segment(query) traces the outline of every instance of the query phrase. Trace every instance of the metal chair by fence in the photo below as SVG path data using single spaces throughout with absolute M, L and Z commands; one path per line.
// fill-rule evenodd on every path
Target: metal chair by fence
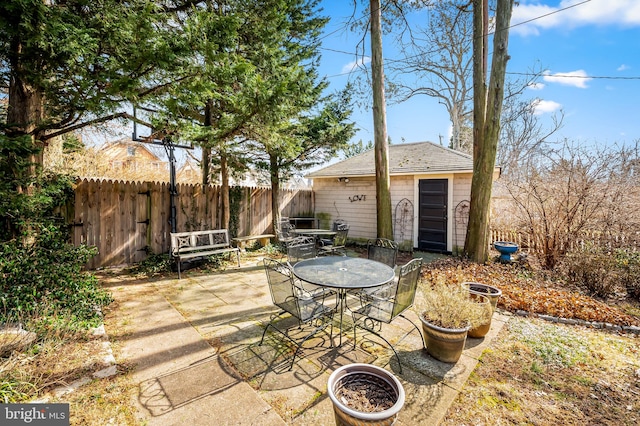
M 368 240 L 367 249 L 368 258 L 385 264 L 395 269 L 398 252 L 398 244 L 394 241 L 387 239 L 380 238 L 373 240 Z
M 328 325 L 331 327 L 329 337 L 332 348 L 333 344 L 332 338 L 333 326 L 332 316 L 336 308 L 324 303 L 325 296 L 321 295 L 311 298 L 305 298 L 299 297 L 293 280 L 293 276 L 288 266 L 273 259 L 264 259 L 264 266 L 273 303 L 282 310 L 272 315 L 269 323 L 263 332 L 259 345 L 262 345 L 267 331 L 270 327 L 281 334 L 297 346 L 293 356 L 289 370 L 293 367 L 295 359 L 303 345 L 306 341 Z M 278 328 L 274 323 L 287 313 L 298 320 L 298 330 L 304 325 L 313 325 L 313 330 L 299 339 L 290 335 L 289 331 L 291 327 L 284 329 Z
M 339 224 L 337 228 L 335 236 L 330 240 L 320 240 L 319 253 L 324 255 L 329 254 L 333 254 L 342 253 L 346 255 L 346 242 L 349 230 L 349 224 Z
M 281 249 L 285 252 L 289 243 L 296 238 L 295 232 L 295 226 L 291 224 L 288 219 L 284 220 L 281 220 L 277 229 L 276 230 L 276 236 Z
M 316 258 L 317 252 L 314 237 L 300 236 L 302 237 L 297 237 L 290 242 L 287 248 L 288 263 L 291 268 L 297 263 L 302 260 Z M 294 283 L 301 291 L 300 297 L 314 297 L 321 293 L 327 296 L 335 295 L 337 293 L 330 289 L 312 284 L 298 279 L 294 279 Z
M 314 237 L 301 236 L 291 239 L 287 246 L 287 254 L 289 265 L 292 266 L 302 260 L 316 257 L 317 253 Z
M 389 341 L 380 334 L 382 322 L 390 324 L 398 315 L 410 322 L 422 338 L 420 328 L 402 314 L 413 305 L 422 264 L 422 259 L 418 258 L 410 261 L 400 268 L 400 273 L 397 280 L 390 286 L 382 286 L 378 292 L 360 294 L 361 307 L 352 311 L 354 323 L 354 348 L 356 344 L 356 329 L 360 328 L 377 336 L 384 340 L 393 351 L 398 361 L 400 372 L 402 368 L 398 354 Z

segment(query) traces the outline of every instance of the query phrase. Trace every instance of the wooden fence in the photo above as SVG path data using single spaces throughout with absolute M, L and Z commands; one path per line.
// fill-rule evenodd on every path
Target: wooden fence
M 616 248 L 624 248 L 634 250 L 640 250 L 640 233 L 616 234 L 590 230 L 585 230 L 572 237 L 567 244 L 568 248 L 567 251 L 579 250 L 584 248 L 587 244 L 593 244 L 613 249 Z M 533 252 L 538 248 L 543 247 L 544 243 L 541 234 L 534 235 L 525 231 L 496 229 L 491 229 L 490 234 L 490 242 L 492 245 L 494 241 L 504 241 L 513 242 L 519 245 L 519 251 L 529 253 Z
M 87 264 L 88 269 L 135 263 L 143 260 L 151 253 L 168 253 L 170 245 L 170 196 L 168 183 L 150 182 L 125 182 L 121 181 L 85 179 L 77 182 L 74 206 L 67 206 L 68 217 L 73 227 L 72 237 L 75 245 L 85 244 L 97 247 L 100 253 Z M 176 228 L 177 232 L 220 228 L 220 187 L 215 185 L 178 184 L 176 199 Z M 254 235 L 273 232 L 271 225 L 271 190 L 267 188 L 245 187 L 233 187 L 233 193 L 238 207 L 233 219 L 234 227 L 232 236 Z M 308 215 L 314 211 L 312 190 L 280 190 L 281 215 L 291 217 Z

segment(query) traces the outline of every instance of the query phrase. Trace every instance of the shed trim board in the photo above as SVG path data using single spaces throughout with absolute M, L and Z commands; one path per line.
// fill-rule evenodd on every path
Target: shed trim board
M 441 176 L 445 176 L 442 172 L 425 172 L 418 175 L 414 172 L 395 172 L 389 175 L 393 177 L 404 176 L 421 176 L 422 179 L 437 179 Z M 364 173 L 360 174 L 354 173 L 346 173 L 338 175 L 326 175 L 314 177 L 310 179 L 336 179 L 356 177 L 371 177 L 375 178 L 377 175 L 370 173 Z M 472 174 L 474 170 L 463 169 L 465 170 L 454 170 L 455 174 Z M 451 178 L 454 174 L 445 174 Z
M 419 175 L 414 175 L 414 223 L 415 225 L 413 231 L 413 244 L 415 248 L 419 248 L 419 243 L 418 239 L 419 235 L 420 207 L 419 199 L 420 191 L 419 186 L 420 180 L 447 180 L 447 223 L 446 230 L 447 234 L 446 243 L 446 252 L 452 252 L 453 244 L 453 226 L 454 212 L 451 210 L 454 208 L 453 203 L 453 192 L 454 174 L 421 174 Z

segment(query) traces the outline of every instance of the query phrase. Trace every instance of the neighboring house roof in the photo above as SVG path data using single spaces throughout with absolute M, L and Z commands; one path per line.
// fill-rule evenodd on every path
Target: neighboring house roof
M 162 163 L 167 163 L 166 161 L 162 161 L 156 154 L 148 148 L 147 144 L 132 141 L 131 139 L 124 138 L 119 140 L 108 143 L 103 146 L 99 151 L 110 161 L 116 160 L 137 159 L 144 161 Z
M 419 142 L 393 145 L 389 145 L 388 157 L 389 161 L 389 175 L 406 175 L 428 173 L 459 172 L 473 172 L 473 161 L 470 155 L 447 148 L 431 142 Z M 362 153 L 306 175 L 307 178 L 339 177 L 348 176 L 375 176 L 375 170 L 374 149 Z

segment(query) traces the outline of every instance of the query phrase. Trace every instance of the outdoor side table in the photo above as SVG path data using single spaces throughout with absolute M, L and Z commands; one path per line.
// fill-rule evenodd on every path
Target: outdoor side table
M 394 279 L 394 270 L 387 265 L 373 260 L 362 258 L 339 256 L 324 256 L 300 261 L 293 266 L 293 273 L 297 278 L 315 285 L 331 288 L 338 291 L 339 299 L 340 323 L 341 331 L 339 341 L 341 347 L 342 341 L 342 332 L 343 314 L 346 304 L 347 290 L 376 287 L 384 284 Z

